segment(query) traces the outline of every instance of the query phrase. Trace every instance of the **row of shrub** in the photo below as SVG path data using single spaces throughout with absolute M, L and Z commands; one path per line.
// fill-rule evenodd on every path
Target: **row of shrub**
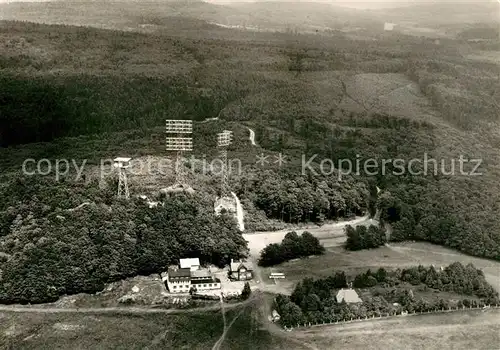
M 500 305 L 494 305 L 471 299 L 464 299 L 459 301 L 453 306 L 449 306 L 448 308 L 440 307 L 439 303 L 433 308 L 431 304 L 428 308 L 423 308 L 418 311 L 414 311 L 412 312 L 397 310 L 391 313 L 382 314 L 379 312 L 367 313 L 365 317 L 360 316 L 352 318 L 342 318 L 338 316 L 331 319 L 325 319 L 313 321 L 306 321 L 302 323 L 298 323 L 295 325 L 284 325 L 285 328 L 295 326 L 299 327 L 303 326 L 303 327 L 328 324 L 340 322 L 345 322 L 368 319 L 386 317 L 396 316 L 400 315 L 403 316 L 407 315 L 440 312 L 444 312 L 465 310 L 491 308 L 498 308 Z
M 286 326 L 293 326 L 308 322 L 314 323 L 342 321 L 346 320 L 406 312 L 425 312 L 453 308 L 472 307 L 500 304 L 499 294 L 486 281 L 483 274 L 471 264 L 464 266 L 459 263 L 453 263 L 441 271 L 436 271 L 432 266 L 428 268 L 420 266 L 402 270 L 387 271 L 381 268 L 374 273 L 369 270 L 355 276 L 353 284 L 361 295 L 362 303 L 347 304 L 344 299 L 339 303 L 336 298 L 336 292 L 347 285 L 346 276 L 339 272 L 329 278 L 315 280 L 307 278 L 297 284 L 291 296 L 278 295 L 275 300 L 275 307 L 280 315 L 282 324 Z M 415 272 L 419 272 L 419 283 L 424 289 L 433 287 L 437 291 L 449 291 L 471 296 L 466 298 L 458 298 L 447 300 L 437 297 L 431 298 L 415 297 L 412 285 L 417 286 L 416 281 L 411 278 Z M 435 283 L 436 278 L 446 283 L 441 286 Z M 464 288 L 470 283 L 472 288 Z M 415 282 L 410 285 L 410 281 Z

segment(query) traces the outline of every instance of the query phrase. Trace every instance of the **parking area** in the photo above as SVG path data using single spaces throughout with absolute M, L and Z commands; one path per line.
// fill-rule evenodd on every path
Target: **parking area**
M 219 278 L 221 281 L 221 290 L 224 294 L 225 295 L 239 295 L 243 289 L 244 285 L 244 281 L 231 281 L 228 277 L 229 268 L 224 268 L 215 273 L 215 277 Z
M 226 296 L 233 296 L 240 295 L 244 287 L 245 281 L 231 281 L 228 276 L 229 266 L 221 269 L 210 265 L 209 269 L 214 277 L 218 278 L 221 282 L 221 288 L 219 289 L 200 292 L 198 294 L 211 295 L 215 295 L 219 296 L 221 292 Z M 257 280 L 253 279 L 248 281 L 252 291 L 258 288 Z

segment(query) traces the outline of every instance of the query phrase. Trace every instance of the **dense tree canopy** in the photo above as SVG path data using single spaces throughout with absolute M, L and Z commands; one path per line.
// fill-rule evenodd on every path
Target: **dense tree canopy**
M 346 249 L 351 250 L 357 250 L 375 248 L 384 245 L 386 241 L 386 234 L 384 230 L 377 226 L 371 225 L 368 227 L 361 225 L 354 228 L 348 224 L 345 229 L 346 234 L 347 238 L 346 243 Z
M 274 265 L 297 258 L 301 258 L 309 256 L 322 254 L 325 252 L 325 248 L 320 243 L 318 239 L 308 232 L 303 232 L 300 236 L 294 231 L 293 231 L 286 234 L 280 245 L 277 243 L 270 244 L 263 249 L 259 261 L 259 266 L 270 266 Z
M 248 197 L 253 201 L 256 207 L 264 211 L 268 218 L 278 219 L 286 222 L 295 223 L 312 221 L 319 222 L 365 213 L 368 205 L 369 192 L 365 182 L 356 181 L 350 177 L 341 181 L 331 176 L 310 176 L 304 175 L 298 176 L 294 171 L 286 172 L 279 172 L 268 170 L 257 174 L 250 179 L 244 177 L 240 180 L 245 182 L 238 194 L 243 197 Z
M 138 274 L 160 272 L 183 257 L 199 257 L 202 261 L 222 265 L 232 258 L 242 257 L 247 253 L 246 242 L 237 229 L 233 218 L 224 215 L 214 216 L 212 203 L 201 197 L 180 195 L 166 199 L 163 206 L 150 208 L 139 200 L 106 202 L 105 198 L 99 197 L 102 191 L 96 191 L 92 185 L 80 184 L 80 190 L 73 194 L 67 184 L 32 177 L 13 182 L 8 189 L 2 189 L 0 211 L 2 218 L 1 245 L 4 258 L 0 264 L 2 274 L 0 282 L 0 301 L 5 303 L 16 302 L 26 303 L 53 301 L 63 294 L 86 292 L 92 293 L 101 290 L 107 282 Z M 74 207 L 80 196 L 91 203 L 74 211 L 66 210 Z M 28 192 L 34 198 L 30 201 L 20 202 Z

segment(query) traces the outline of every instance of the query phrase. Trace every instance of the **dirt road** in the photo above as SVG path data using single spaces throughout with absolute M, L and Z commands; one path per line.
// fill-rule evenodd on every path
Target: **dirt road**
M 336 246 L 343 244 L 345 241 L 344 228 L 348 225 L 354 226 L 363 225 L 377 225 L 378 221 L 371 219 L 366 214 L 365 216 L 356 218 L 352 220 L 330 224 L 326 224 L 322 226 L 316 226 L 304 229 L 294 229 L 299 234 L 305 231 L 309 232 L 316 237 L 320 239 L 325 247 Z M 258 257 L 262 249 L 264 249 L 268 244 L 275 243 L 280 243 L 288 232 L 293 231 L 293 229 L 284 229 L 286 230 L 274 231 L 269 231 L 243 234 L 243 236 L 248 242 L 249 249 L 252 256 Z
M 170 309 L 129 307 L 112 307 L 90 308 L 48 308 L 25 306 L 6 306 L 4 305 L 0 306 L 0 312 L 39 313 L 69 313 L 92 314 L 112 313 L 139 314 L 155 313 L 168 314 L 189 313 L 193 313 L 205 311 L 217 310 L 221 308 L 219 304 L 211 306 L 188 309 Z M 244 305 L 250 302 L 251 300 L 224 305 L 224 309 L 230 309 Z
M 252 129 L 248 128 L 249 132 L 250 132 L 249 139 L 252 145 L 252 146 L 256 146 L 255 139 L 255 133 Z

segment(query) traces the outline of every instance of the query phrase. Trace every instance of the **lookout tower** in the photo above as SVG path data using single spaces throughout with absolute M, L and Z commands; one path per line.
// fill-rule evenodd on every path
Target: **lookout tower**
M 130 162 L 131 158 L 122 157 L 118 157 L 114 159 L 114 167 L 118 169 L 119 176 L 118 187 L 118 194 L 117 192 L 118 198 L 130 199 L 130 196 L 126 173 L 126 169 L 130 166 Z

